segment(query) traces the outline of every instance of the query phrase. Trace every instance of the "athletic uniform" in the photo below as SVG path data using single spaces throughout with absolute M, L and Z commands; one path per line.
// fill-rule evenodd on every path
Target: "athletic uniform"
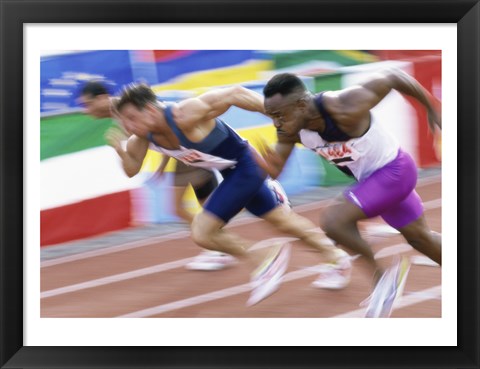
M 198 200 L 203 201 L 209 196 L 218 185 L 218 180 L 213 171 L 185 164 L 182 160 L 176 160 L 176 165 L 174 173 L 174 187 L 185 187 L 191 184 L 196 196 Z M 153 150 L 172 157 L 171 150 L 167 150 L 157 145 L 151 143 L 149 148 Z
M 345 173 L 355 178 L 359 182 L 344 191 L 344 196 L 351 202 L 362 209 L 365 214 L 369 217 L 381 216 L 386 222 L 395 228 L 400 228 L 419 218 L 423 212 L 423 206 L 420 198 L 415 190 L 417 178 L 417 169 L 414 161 L 409 154 L 403 151 L 396 140 L 377 122 L 374 116 L 370 115 L 371 120 L 369 129 L 361 137 L 353 138 L 341 131 L 323 106 L 322 93 L 315 96 L 315 103 L 325 122 L 325 129 L 323 133 L 304 129 L 299 132 L 301 143 L 335 165 Z
M 168 150 L 161 148 L 164 153 L 190 166 L 202 168 L 218 169 L 222 175 L 223 180 L 204 205 L 204 209 L 215 215 L 226 223 L 244 208 L 257 216 L 261 216 L 274 209 L 278 205 L 265 181 L 265 175 L 255 161 L 248 142 L 240 137 L 233 129 L 220 119 L 215 119 L 216 127 L 200 142 L 192 142 L 181 132 L 173 118 L 172 106 L 167 106 L 164 111 L 166 121 L 180 142 L 180 150 Z M 155 142 L 152 134 L 148 134 L 148 139 L 155 145 L 160 148 Z
M 218 179 L 212 171 L 187 165 L 183 161 L 176 160 L 174 175 L 174 187 L 187 187 L 190 183 L 198 200 L 203 201 L 209 196 L 218 185 Z M 159 152 L 168 156 L 170 156 L 169 151 L 157 145 L 150 143 L 149 149 Z

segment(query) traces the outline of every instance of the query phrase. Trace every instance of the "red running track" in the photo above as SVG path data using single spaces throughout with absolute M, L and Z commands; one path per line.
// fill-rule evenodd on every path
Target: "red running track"
M 341 291 L 330 291 L 314 289 L 310 284 L 316 277 L 316 273 L 310 269 L 321 262 L 319 255 L 298 241 L 293 242 L 292 256 L 284 283 L 277 292 L 257 305 L 249 308 L 245 305 L 249 295 L 248 284 L 250 269 L 241 263 L 225 270 L 212 272 L 192 271 L 185 269 L 185 264 L 201 250 L 190 239 L 188 232 L 179 232 L 171 235 L 113 247 L 106 249 L 43 262 L 41 269 L 41 317 L 250 317 L 363 317 L 363 310 L 358 304 L 369 295 L 371 286 L 371 273 L 361 259 L 355 260 L 351 284 Z M 391 317 L 428 318 L 441 318 L 441 269 L 437 266 L 412 264 L 403 295 Z M 386 266 L 391 263 L 393 255 L 400 253 L 412 257 L 420 256 L 397 234 L 378 234 L 374 227 L 385 223 L 379 218 L 360 223 L 361 230 L 370 241 L 379 261 Z M 419 182 L 417 189 L 425 204 L 427 221 L 433 230 L 441 233 L 441 179 L 438 175 Z M 280 234 L 265 222 L 254 217 L 235 220 L 227 228 L 258 242 L 260 247 L 269 243 L 271 239 L 289 236 Z M 295 207 L 295 211 L 309 218 L 316 224 L 328 200 Z

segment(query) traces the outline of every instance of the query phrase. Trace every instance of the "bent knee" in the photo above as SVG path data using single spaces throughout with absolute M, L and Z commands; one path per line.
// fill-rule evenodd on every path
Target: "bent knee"
M 306 218 L 292 211 L 285 212 L 285 210 L 281 208 L 277 208 L 267 216 L 263 218 L 273 225 L 278 230 L 282 232 L 294 235 L 301 238 L 308 236 L 309 232 L 317 226 L 307 218 Z
M 202 224 L 203 224 L 198 214 L 194 217 L 192 224 L 191 225 L 191 237 L 194 242 L 199 245 L 203 247 L 205 247 L 209 242 L 210 237 L 209 233 L 206 229 Z
M 325 214 L 321 217 L 320 222 L 320 226 L 327 236 L 333 236 L 341 232 L 344 226 L 343 223 L 339 217 L 336 217 L 332 214 Z
M 211 248 L 213 241 L 214 236 L 219 232 L 223 225 L 222 221 L 212 217 L 204 212 L 199 212 L 201 213 L 196 214 L 192 222 L 191 227 L 191 237 L 194 242 L 200 246 L 207 248 Z

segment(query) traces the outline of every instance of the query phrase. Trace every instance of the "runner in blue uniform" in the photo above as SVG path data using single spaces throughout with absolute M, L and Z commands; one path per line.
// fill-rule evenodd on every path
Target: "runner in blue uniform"
M 193 222 L 194 214 L 186 208 L 183 198 L 190 184 L 201 206 L 219 183 L 213 171 L 186 165 L 180 161 L 175 161 L 175 166 L 173 184 L 175 214 L 189 224 Z M 126 135 L 115 126 L 106 132 L 105 137 L 109 145 L 113 147 L 121 159 L 125 173 L 130 177 L 139 173 L 148 149 L 159 151 L 153 144 L 149 145 L 148 140 L 131 137 L 128 144 L 128 151 L 123 149 L 122 141 L 128 140 Z M 105 83 L 97 80 L 90 80 L 82 86 L 79 99 L 84 108 L 85 113 L 94 118 L 113 118 L 111 106 L 111 100 L 115 98 L 111 96 Z M 196 270 L 221 270 L 236 264 L 237 260 L 230 255 L 223 253 L 208 250 L 204 250 L 185 266 L 189 269 Z M 160 178 L 164 171 L 170 157 L 164 154 L 162 161 L 153 178 Z
M 173 105 L 165 105 L 158 102 L 153 91 L 144 84 L 133 84 L 126 87 L 115 105 L 115 109 L 123 126 L 127 132 L 141 138 L 147 138 L 174 158 L 192 166 L 218 169 L 224 179 L 210 196 L 201 212 L 195 216 L 192 226 L 192 238 L 200 246 L 207 249 L 220 251 L 251 262 L 255 268 L 252 278 L 252 290 L 248 305 L 253 305 L 277 290 L 288 265 L 290 250 L 290 244 L 277 245 L 261 255 L 248 251 L 253 243 L 225 230 L 224 226 L 244 208 L 253 214 L 264 219 L 281 231 L 295 236 L 321 252 L 327 261 L 345 272 L 344 284 L 337 288 L 342 288 L 348 283 L 350 264 L 349 256 L 342 250 L 335 247 L 314 230 L 315 226 L 308 220 L 291 211 L 287 212 L 274 201 L 266 182 L 266 174 L 257 164 L 258 153 L 230 127 L 218 117 L 234 106 L 250 111 L 264 112 L 262 96 L 239 85 L 210 91 L 194 98 L 190 98 Z

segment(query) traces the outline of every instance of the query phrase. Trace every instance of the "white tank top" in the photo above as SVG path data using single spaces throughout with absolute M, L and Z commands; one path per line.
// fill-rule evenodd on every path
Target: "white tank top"
M 373 114 L 371 114 L 371 122 L 370 127 L 366 133 L 362 136 L 357 138 L 352 138 L 347 141 L 337 142 L 328 142 L 322 139 L 318 132 L 302 129 L 299 133 L 302 144 L 335 165 L 348 168 L 359 182 L 370 176 L 373 172 L 389 163 L 396 158 L 400 147 L 398 141 L 377 122 Z

